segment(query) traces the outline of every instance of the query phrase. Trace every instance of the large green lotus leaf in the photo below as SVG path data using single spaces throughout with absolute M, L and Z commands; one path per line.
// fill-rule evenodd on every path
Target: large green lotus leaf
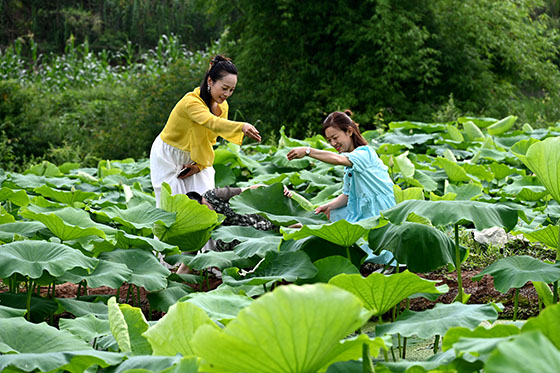
M 147 251 L 134 249 L 128 250 L 117 250 L 100 254 L 99 258 L 107 261 L 124 264 L 133 272 L 127 281 L 130 283 L 140 287 L 144 287 L 148 291 L 155 291 L 163 289 L 167 286 L 167 278 L 171 272 L 165 268 L 157 259 L 154 255 Z
M 455 265 L 455 245 L 451 239 L 443 232 L 425 224 L 405 222 L 400 225 L 388 224 L 383 227 L 371 230 L 368 237 L 369 246 L 374 252 L 378 253 L 384 249 L 391 251 L 398 263 L 406 264 L 411 271 L 425 273 L 436 269 L 446 264 Z M 462 256 L 467 255 L 463 249 Z
M 180 299 L 194 291 L 193 288 L 187 285 L 171 281 L 170 280 L 168 287 L 160 291 L 156 292 L 152 292 L 147 295 L 148 300 L 150 304 L 151 309 L 161 311 L 167 313 L 169 308 L 176 303 Z
M 29 189 L 33 189 L 41 186 L 46 184 L 51 185 L 57 188 L 61 188 L 64 187 L 69 188 L 81 181 L 75 180 L 65 177 L 51 177 L 39 176 L 32 174 L 23 175 L 21 174 L 12 173 L 10 176 L 10 182 L 21 188 Z
M 301 180 L 310 182 L 310 185 L 317 187 L 326 187 L 338 182 L 337 178 L 330 175 L 318 174 L 319 173 L 304 170 L 298 173 Z
M 413 187 L 407 188 L 403 190 L 399 186 L 395 184 L 393 187 L 394 196 L 397 204 L 405 200 L 414 199 L 424 199 L 424 192 L 423 188 L 419 187 Z
M 59 330 L 44 323 L 36 324 L 27 321 L 23 318 L 11 318 L 7 319 L 0 319 L 0 349 L 0 353 L 38 353 L 68 351 L 91 350 L 91 346 L 86 343 L 82 340 L 68 332 Z
M 417 129 L 421 130 L 426 133 L 441 132 L 446 130 L 447 126 L 443 124 L 431 123 L 427 123 L 412 121 L 401 121 L 397 122 L 389 122 L 389 128 L 393 130 L 398 129 Z
M 329 223 L 323 213 L 317 215 L 313 212 L 306 210 L 293 200 L 283 195 L 283 184 L 277 183 L 270 186 L 247 190 L 240 195 L 234 197 L 230 200 L 230 204 L 233 210 L 240 214 L 258 214 L 265 217 L 277 225 L 287 226 L 298 222 L 305 225 L 320 224 Z
M 210 292 L 201 292 L 190 294 L 180 300 L 194 304 L 206 312 L 211 319 L 220 321 L 233 319 L 236 317 L 240 310 L 250 305 L 253 299 L 247 296 L 236 294 L 229 290 L 214 290 Z
M 140 249 L 154 250 L 158 252 L 163 253 L 167 255 L 174 254 L 180 254 L 180 249 L 175 245 L 171 245 L 154 238 L 148 237 L 139 236 L 127 233 L 123 231 L 119 230 L 115 235 L 116 243 L 116 247 L 123 249 L 135 248 Z
M 43 241 L 35 241 L 27 240 L 25 241 L 18 241 L 0 246 L 0 278 L 6 278 L 16 273 L 35 279 L 39 278 L 46 272 L 55 277 L 62 276 L 65 272 L 77 267 L 83 268 L 87 270 L 93 270 L 98 263 L 97 259 L 87 257 L 77 250 L 65 245 Z
M 34 189 L 34 192 L 39 194 L 52 200 L 63 203 L 68 205 L 72 205 L 76 202 L 83 202 L 88 199 L 92 200 L 100 198 L 100 194 L 92 192 L 88 192 L 78 189 L 74 189 L 70 191 L 59 190 L 45 185 L 39 187 Z
M 474 124 L 480 128 L 485 128 L 497 122 L 498 120 L 493 118 L 479 117 L 480 118 L 474 117 L 460 117 L 456 119 L 459 123 L 463 124 L 469 121 L 473 122 Z
M 548 284 L 547 284 L 543 282 L 533 281 L 533 286 L 535 289 L 540 299 L 545 306 L 546 307 L 550 306 L 550 305 L 554 304 L 553 299 L 553 293 Z
M 48 161 L 44 161 L 31 167 L 25 170 L 24 174 L 32 174 L 40 176 L 59 177 L 63 176 L 59 168 L 54 164 Z
M 26 206 L 29 202 L 29 198 L 26 192 L 23 190 L 14 191 L 13 189 L 6 187 L 2 187 L 0 190 L 0 201 L 4 201 L 7 200 L 19 206 Z
M 311 283 L 322 282 L 327 283 L 332 278 L 342 273 L 349 274 L 360 274 L 359 269 L 355 266 L 352 263 L 348 258 L 337 255 L 327 257 L 318 260 L 313 263 L 318 270 L 316 276 L 311 279 L 301 281 L 304 283 Z
M 503 163 L 494 162 L 489 165 L 489 166 L 494 175 L 495 179 L 497 180 L 501 180 L 509 176 L 514 174 L 518 174 L 524 176 L 526 173 L 524 169 L 520 169 L 503 164 Z
M 495 350 L 490 356 L 485 366 L 484 371 L 488 373 L 508 373 L 512 372 L 521 373 L 548 372 L 557 372 L 560 365 L 560 351 L 544 336 L 538 332 L 523 333 L 511 341 L 500 343 Z
M 279 236 L 275 231 L 262 231 L 249 226 L 220 226 L 219 228 L 212 232 L 212 239 L 221 240 L 228 243 L 236 240 L 240 242 L 234 249 L 235 253 L 240 257 L 247 258 L 256 255 L 264 257 L 267 251 L 276 250 L 282 241 L 282 236 Z
M 404 145 L 409 149 L 413 149 L 415 144 L 421 145 L 426 143 L 438 137 L 438 135 L 424 134 L 415 134 L 411 135 L 407 133 L 402 132 L 398 129 L 394 131 L 383 136 L 378 139 L 378 143 L 384 143 Z
M 480 326 L 473 330 L 461 327 L 456 327 L 449 329 L 444 338 L 442 347 L 444 351 L 448 350 L 452 348 L 455 352 L 456 356 L 460 357 L 465 360 L 472 363 L 479 361 L 485 362 L 488 358 L 490 354 L 496 347 L 500 343 L 512 339 L 512 337 L 518 335 L 521 331 L 514 325 L 502 325 L 498 324 L 489 329 Z
M 115 289 L 119 288 L 122 284 L 130 278 L 132 272 L 125 264 L 112 262 L 104 260 L 99 260 L 99 262 L 92 273 L 88 274 L 86 270 L 79 268 L 73 269 L 67 272 L 59 278 L 59 281 L 77 283 L 86 280 L 88 286 L 92 288 L 107 286 Z
M 326 187 L 314 197 L 309 200 L 313 205 L 321 205 L 327 202 L 335 196 L 339 195 L 342 191 L 342 186 L 339 182 L 330 186 Z
M 426 280 L 406 270 L 404 272 L 386 276 L 380 273 L 373 273 L 366 278 L 363 277 L 359 274 L 341 274 L 331 279 L 329 283 L 348 291 L 357 296 L 363 303 L 366 308 L 372 311 L 376 316 L 381 315 L 403 300 L 416 293 L 426 293 L 443 294 L 435 287 L 435 281 Z
M 18 222 L 6 223 L 0 225 L 0 241 L 9 242 L 13 241 L 16 234 L 22 236 L 30 238 L 34 237 L 38 231 L 47 228 L 43 223 L 35 221 L 16 221 Z
M 531 145 L 527 151 L 525 160 L 522 159 L 528 168 L 535 173 L 547 190 L 558 203 L 560 203 L 560 137 L 551 137 Z
M 386 362 L 380 361 L 375 366 L 375 373 L 388 373 L 392 372 L 403 373 L 411 373 L 444 372 L 453 373 L 457 372 L 466 373 L 473 373 L 481 371 L 483 367 L 482 362 L 470 363 L 456 357 L 453 350 L 450 350 L 430 356 L 426 361 L 413 361 L 401 360 L 397 362 Z
M 255 264 L 255 262 L 249 259 L 241 257 L 232 251 L 216 252 L 218 251 L 210 251 L 205 253 L 199 253 L 194 256 L 182 256 L 181 262 L 196 270 L 203 270 L 212 267 L 216 267 L 221 270 L 231 267 L 238 267 L 242 268 L 251 266 Z
M 9 307 L 2 305 L 0 305 L 0 318 L 22 317 L 26 314 L 26 310 L 24 309 L 15 308 Z
M 121 352 L 128 352 L 134 355 L 148 355 L 152 353 L 152 348 L 143 334 L 148 328 L 148 324 L 140 308 L 134 307 L 127 304 L 118 304 L 115 298 L 111 297 L 108 302 L 108 306 L 109 324 L 111 333 L 119 345 Z
M 463 168 L 455 162 L 449 160 L 444 158 L 438 157 L 433 163 L 434 165 L 444 169 L 448 176 L 451 181 L 456 182 L 467 182 L 471 181 L 471 177 L 468 176 L 464 168 Z
M 270 166 L 269 172 L 285 172 L 297 170 L 301 170 L 309 167 L 310 163 L 309 158 L 305 158 L 290 160 L 287 159 L 287 153 L 291 150 L 287 148 L 278 149 L 276 153 L 270 157 Z
M 460 302 L 455 302 L 451 304 L 437 303 L 433 309 L 429 309 L 421 312 L 417 312 L 406 310 L 399 316 L 396 322 L 385 324 L 376 325 L 376 335 L 393 334 L 399 333 L 403 336 L 410 337 L 416 334 L 419 338 L 426 339 L 436 335 L 444 335 L 452 327 L 460 326 L 472 329 L 476 327 L 483 321 L 494 321 L 498 318 L 498 313 L 495 305 L 491 303 L 482 305 L 470 304 L 464 304 Z
M 337 245 L 344 247 L 349 247 L 352 245 L 374 227 L 379 226 L 379 219 L 377 217 L 351 223 L 343 219 L 332 223 L 320 225 L 305 225 L 300 229 L 295 230 L 288 228 L 283 228 L 284 240 L 294 239 L 297 240 L 313 236 L 321 238 Z
M 473 183 L 469 183 L 460 185 L 450 184 L 446 190 L 446 193 L 452 193 L 456 194 L 454 201 L 455 200 L 459 201 L 462 200 L 473 200 L 479 197 L 483 194 L 482 189 L 482 185 Z
M 0 371 L 7 372 L 33 372 L 37 371 L 42 372 L 59 372 L 82 373 L 87 371 L 91 367 L 96 368 L 100 367 L 105 368 L 119 364 L 125 357 L 126 355 L 110 352 L 91 350 L 81 350 L 75 351 L 71 349 L 63 352 L 35 353 L 28 353 L 0 355 Z
M 552 249 L 558 248 L 558 243 L 559 229 L 557 225 L 549 225 L 543 228 L 532 230 L 522 229 L 512 232 L 512 234 L 523 234 L 523 236 L 531 242 L 540 242 Z
M 90 315 L 90 314 L 100 319 L 107 319 L 108 315 L 107 304 L 100 302 L 89 302 L 72 298 L 56 298 L 56 301 L 65 311 L 70 313 L 77 317 L 80 317 Z
M 408 180 L 413 178 L 415 171 L 415 167 L 408 157 L 408 150 L 396 157 L 394 157 L 395 165 L 395 171 L 400 172 L 403 179 Z
M 183 357 L 179 355 L 171 357 L 172 356 L 134 356 L 129 358 L 119 365 L 112 373 L 122 373 L 126 372 L 131 373 L 150 373 L 154 372 L 163 373 L 198 373 L 198 360 L 195 356 Z
M 520 288 L 530 281 L 540 281 L 550 283 L 560 279 L 560 268 L 552 264 L 546 263 L 527 255 L 515 256 L 502 258 L 497 261 L 486 268 L 478 274 L 472 277 L 472 280 L 478 281 L 485 275 L 491 275 L 494 280 L 494 287 L 502 293 L 506 293 L 510 288 Z
M 293 240 L 283 241 L 279 247 L 279 251 L 303 251 L 309 256 L 312 262 L 335 255 L 347 257 L 348 253 L 347 248 L 337 245 L 316 236 L 312 236 L 299 240 Z M 359 267 L 367 255 L 365 251 L 364 251 L 356 245 L 349 248 L 351 262 L 354 266 Z
M 196 251 L 203 247 L 210 237 L 212 230 L 222 223 L 225 217 L 215 212 L 184 195 L 178 195 L 172 196 L 170 186 L 164 183 L 161 192 L 161 208 L 167 212 L 176 213 L 176 221 L 169 227 L 164 224 L 156 223 L 153 229 L 154 234 L 161 240 L 169 244 L 178 246 L 183 251 Z
M 480 180 L 488 181 L 489 182 L 493 180 L 494 178 L 494 174 L 489 170 L 488 166 L 484 165 L 475 165 L 477 164 L 464 163 L 462 166 L 468 174 L 474 176 Z
M 530 318 L 522 327 L 522 332 L 538 330 L 544 335 L 560 350 L 560 304 L 554 304 L 543 309 L 537 317 Z
M 291 252 L 283 252 L 269 251 L 263 260 L 254 271 L 242 276 L 236 267 L 227 269 L 223 272 L 223 282 L 229 285 L 235 286 L 244 285 L 259 285 L 282 280 L 293 282 L 299 279 L 305 279 L 312 278 L 317 274 L 318 270 L 312 263 L 309 257 L 306 253 L 301 251 Z
M 99 211 L 91 210 L 91 212 L 128 227 L 135 229 L 152 228 L 155 223 L 158 223 L 169 228 L 175 221 L 176 212 L 168 212 L 161 209 L 157 208 L 148 202 L 143 202 L 135 206 L 125 209 L 121 209 L 115 206 L 106 207 Z
M 6 211 L 4 207 L 1 204 L 0 206 L 0 224 L 14 223 L 16 221 L 13 215 Z
M 340 340 L 353 332 L 367 321 L 371 314 L 363 308 L 361 302 L 353 295 L 332 285 L 322 284 L 300 286 L 292 285 L 278 287 L 274 292 L 266 294 L 241 311 L 238 316 L 221 330 L 203 326 L 195 334 L 192 343 L 195 354 L 203 358 L 203 368 L 218 372 L 315 372 L 337 361 L 356 359 L 362 355 L 362 343 L 369 343 L 367 336 L 362 335 L 357 339 L 342 344 Z M 378 347 L 382 345 L 381 339 L 377 338 Z
M 420 185 L 424 190 L 428 192 L 432 192 L 436 190 L 438 186 L 438 184 L 436 180 L 435 180 L 425 172 L 421 170 L 416 170 L 414 174 L 414 180 L 416 180 L 420 183 L 419 187 Z
M 545 187 L 541 183 L 536 177 L 530 176 L 521 176 L 512 183 L 507 185 L 500 190 L 502 194 L 516 197 L 522 201 L 536 201 L 541 199 L 548 194 Z
M 32 295 L 30 304 L 31 320 L 33 322 L 41 322 L 55 314 L 57 310 L 57 305 L 55 301 L 34 295 Z M 9 292 L 0 293 L 0 304 L 15 309 L 19 309 L 27 313 L 27 293 L 20 293 L 16 294 Z
M 92 235 L 105 238 L 107 233 L 112 233 L 115 231 L 113 228 L 93 222 L 86 211 L 70 207 L 58 210 L 54 210 L 51 208 L 44 208 L 32 205 L 30 205 L 25 209 L 19 213 L 25 218 L 39 221 L 46 225 L 49 230 L 63 241 L 71 240 Z
M 109 321 L 105 319 L 99 319 L 90 313 L 89 315 L 72 319 L 60 318 L 59 325 L 60 330 L 65 330 L 85 341 L 89 343 L 98 337 L 109 335 L 111 334 L 109 323 Z
M 382 215 L 395 224 L 400 224 L 407 220 L 408 215 L 412 213 L 427 218 L 436 226 L 443 226 L 451 224 L 461 223 L 467 221 L 473 222 L 477 230 L 481 230 L 497 226 L 502 227 L 509 231 L 517 224 L 518 216 L 518 211 L 503 205 L 486 203 L 475 201 L 433 201 L 409 200 L 387 210 L 383 211 Z
M 174 356 L 179 353 L 185 356 L 193 355 L 193 336 L 198 328 L 204 325 L 209 325 L 210 328 L 218 329 L 217 325 L 212 321 L 204 311 L 194 304 L 187 302 L 179 302 L 169 308 L 169 312 L 154 325 L 149 328 L 143 335 L 146 337 L 152 348 L 154 355 Z
M 442 348 L 444 352 L 454 347 L 454 344 L 458 342 L 460 339 L 467 338 L 475 339 L 476 338 L 480 339 L 485 338 L 496 338 L 509 337 L 514 335 L 518 335 L 521 331 L 518 327 L 512 324 L 496 324 L 489 328 L 482 326 L 478 326 L 473 330 L 469 328 L 461 327 L 453 327 L 448 330 L 443 339 Z

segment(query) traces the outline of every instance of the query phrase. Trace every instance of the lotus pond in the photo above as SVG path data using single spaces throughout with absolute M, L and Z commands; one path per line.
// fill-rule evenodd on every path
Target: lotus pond
M 461 236 L 495 227 L 540 245 L 555 259 L 559 250 L 560 186 L 560 127 L 534 130 L 527 124 L 520 130 L 512 130 L 516 117 L 500 119 L 462 117 L 451 123 L 392 122 L 387 131 L 365 131 L 365 135 L 391 172 L 398 204 L 378 217 L 356 223 L 331 222 L 313 212 L 314 207 L 341 193 L 343 169 L 306 158 L 288 162 L 285 156 L 292 146 L 307 146 L 334 151 L 320 135 L 302 140 L 287 137 L 282 129 L 278 145 L 218 145 L 215 164 L 217 186 L 265 184 L 233 198 L 230 205 L 237 213 L 262 215 L 279 227 L 274 231 L 260 231 L 250 227 L 222 226 L 223 217 L 183 195 L 174 196 L 164 186 L 160 210 L 156 208 L 150 182 L 148 160 L 100 161 L 97 168 L 84 168 L 79 164 L 40 163 L 21 174 L 0 169 L 0 370 L 7 372 L 382 372 L 554 372 L 560 364 L 560 311 L 558 289 L 560 266 L 556 260 L 544 260 L 533 255 L 501 255 L 471 279 L 491 278 L 497 293 L 514 292 L 515 309 L 511 320 L 497 322 L 504 305 L 493 301 L 475 303 L 464 289 L 461 269 L 472 249 Z M 392 252 L 398 265 L 390 275 L 383 268 L 364 277 L 360 272 L 369 254 L 360 248 L 366 243 L 375 255 L 384 250 Z M 538 315 L 518 321 L 519 289 L 532 285 L 538 295 Z M 453 302 L 442 302 L 450 287 L 423 277 L 434 270 L 450 274 L 457 285 L 451 294 Z M 237 241 L 234 251 L 198 253 L 210 237 L 227 242 Z M 423 343 L 430 352 L 425 360 L 410 359 L 411 346 Z M 410 309 L 410 302 L 423 297 L 436 305 L 418 312 Z M 56 297 L 60 288 L 74 283 L 74 297 Z M 169 265 L 185 264 L 194 270 L 192 274 L 177 274 Z M 295 192 L 291 199 L 283 196 L 282 183 Z M 301 222 L 301 230 L 287 227 Z M 95 296 L 97 288 L 110 289 Z

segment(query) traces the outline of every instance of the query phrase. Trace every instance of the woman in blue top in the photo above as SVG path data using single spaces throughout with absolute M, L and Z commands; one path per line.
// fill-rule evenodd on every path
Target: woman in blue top
M 350 222 L 355 222 L 379 215 L 380 211 L 390 208 L 396 204 L 393 189 L 393 183 L 388 173 L 387 168 L 379 158 L 374 149 L 370 147 L 359 131 L 358 126 L 351 118 L 351 111 L 347 110 L 343 112 L 332 112 L 325 120 L 322 125 L 322 132 L 324 137 L 340 154 L 308 147 L 300 147 L 292 149 L 287 155 L 288 160 L 303 158 L 307 155 L 321 161 L 336 165 L 345 165 L 345 169 L 343 190 L 342 194 L 329 202 L 316 208 L 315 213 L 324 213 L 332 221 L 344 219 Z

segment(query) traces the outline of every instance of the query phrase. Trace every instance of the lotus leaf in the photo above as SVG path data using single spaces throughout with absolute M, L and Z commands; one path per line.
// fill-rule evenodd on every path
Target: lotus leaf
M 496 306 L 492 303 L 480 305 L 470 304 L 463 304 L 459 302 L 449 304 L 444 304 L 440 303 L 436 304 L 434 308 L 420 312 L 406 310 L 401 313 L 396 322 L 376 326 L 376 334 L 379 335 L 400 333 L 402 336 L 409 337 L 416 335 L 421 338 L 426 339 L 435 335 L 443 335 L 452 327 L 460 326 L 472 329 L 476 327 L 483 321 L 495 321 L 498 316 Z
M 487 361 L 484 371 L 490 373 L 502 373 L 517 372 L 522 373 L 545 372 L 556 372 L 560 364 L 560 351 L 544 336 L 538 332 L 529 332 L 521 334 L 516 338 L 511 341 L 500 343 Z
M 270 186 L 247 190 L 240 195 L 234 197 L 230 200 L 230 204 L 233 210 L 241 214 L 258 214 L 263 216 L 277 225 L 283 225 L 285 226 L 297 223 L 306 224 L 321 224 L 329 222 L 323 214 L 317 215 L 312 212 L 306 210 L 290 198 L 286 198 L 283 194 L 283 186 L 279 182 Z
M 58 202 L 60 202 L 68 205 L 72 205 L 76 202 L 83 202 L 88 199 L 98 199 L 100 196 L 100 194 L 92 192 L 86 192 L 79 189 L 74 189 L 70 191 L 58 190 L 45 185 L 39 187 L 34 189 L 34 192 Z
M 502 227 L 508 231 L 512 229 L 516 224 L 518 219 L 518 215 L 517 211 L 506 206 L 474 201 L 430 201 L 410 200 L 402 203 L 390 209 L 383 211 L 382 215 L 395 224 L 400 224 L 406 220 L 409 214 L 414 213 L 429 219 L 434 226 L 443 226 L 451 224 L 460 224 L 465 221 L 473 222 L 477 230 L 481 230 L 497 226 Z
M 369 246 L 375 253 L 379 253 L 384 249 L 391 251 L 398 263 L 407 265 L 410 270 L 414 272 L 427 272 L 432 271 L 444 265 L 449 264 L 454 265 L 455 261 L 455 245 L 448 236 L 444 233 L 434 228 L 424 224 L 409 222 L 405 222 L 400 225 L 388 224 L 380 228 L 371 230 L 368 238 Z M 467 252 L 463 250 L 460 256 L 464 258 Z
M 43 241 L 35 241 L 27 240 L 25 241 L 18 241 L 0 246 L 0 278 L 6 278 L 16 273 L 35 279 L 40 278 L 46 272 L 55 277 L 58 277 L 70 270 L 77 267 L 92 271 L 98 263 L 97 259 L 87 257 L 77 250 L 65 245 Z
M 146 251 L 136 249 L 118 250 L 102 253 L 98 258 L 116 263 L 120 263 L 125 265 L 133 272 L 127 281 L 130 283 L 140 287 L 144 287 L 148 291 L 155 291 L 163 289 L 167 286 L 167 277 L 170 273 L 156 258 L 152 253 Z
M 91 210 L 92 212 L 105 217 L 112 221 L 116 222 L 130 228 L 137 229 L 152 228 L 155 223 L 158 223 L 169 228 L 174 223 L 176 214 L 159 209 L 147 202 L 142 202 L 142 203 L 124 210 L 114 206 L 106 207 L 99 211 Z
M 26 206 L 29 202 L 29 198 L 27 194 L 24 190 L 15 191 L 10 188 L 2 187 L 0 190 L 0 201 L 8 200 L 19 206 Z
M 464 168 L 463 168 L 455 162 L 451 161 L 447 159 L 438 157 L 433 164 L 445 170 L 446 174 L 448 175 L 449 179 L 455 182 L 467 182 L 471 181 L 471 177 L 468 176 Z
M 554 344 L 557 349 L 560 349 L 560 304 L 554 304 L 543 309 L 537 317 L 530 318 L 522 327 L 522 332 L 533 331 L 538 330 L 550 340 Z
M 117 342 L 121 352 L 128 352 L 134 355 L 148 355 L 153 352 L 146 338 L 142 335 L 148 328 L 148 324 L 142 312 L 139 308 L 133 307 L 127 304 L 118 304 L 113 296 L 108 300 L 108 316 L 110 329 L 111 333 Z
M 91 342 L 96 338 L 103 336 L 110 335 L 111 333 L 108 320 L 104 319 L 99 319 L 91 314 L 74 319 L 67 319 L 61 318 L 59 322 L 59 329 L 68 331 L 74 335 L 87 342 Z
M 213 251 L 202 253 L 200 253 L 194 256 L 189 256 L 183 255 L 181 258 L 181 262 L 196 270 L 203 270 L 212 267 L 216 267 L 221 270 L 230 267 L 239 267 L 243 268 L 252 266 L 257 263 L 250 259 L 241 257 L 233 251 L 225 251 L 221 252 Z
M 314 266 L 318 269 L 318 273 L 314 278 L 307 280 L 301 282 L 308 283 L 324 282 L 327 283 L 332 278 L 342 273 L 349 274 L 358 274 L 360 273 L 357 267 L 353 265 L 351 261 L 345 257 L 337 255 L 333 255 L 325 258 L 320 259 L 314 262 Z
M 312 278 L 317 274 L 318 270 L 312 263 L 308 255 L 301 251 L 291 252 L 283 252 L 269 251 L 253 272 L 247 273 L 244 277 L 240 274 L 237 268 L 228 268 L 223 273 L 223 283 L 234 286 L 245 285 L 259 285 L 282 280 L 293 282 L 299 279 L 305 279 Z
M 300 229 L 296 230 L 283 228 L 284 240 L 294 239 L 297 240 L 311 236 L 315 236 L 323 239 L 340 246 L 345 247 L 349 247 L 357 241 L 373 228 L 379 226 L 379 220 L 377 217 L 363 220 L 358 222 L 350 223 L 343 219 L 332 223 L 320 225 L 305 225 Z
M 454 200 L 473 200 L 479 197 L 483 194 L 482 191 L 482 185 L 473 183 L 469 183 L 467 184 L 458 185 L 450 184 L 446 189 L 446 193 L 456 194 Z
M 31 322 L 40 322 L 53 315 L 57 310 L 57 305 L 55 301 L 34 295 L 30 299 Z M 27 313 L 27 293 L 22 293 L 16 294 L 9 292 L 0 293 L 0 304 L 15 309 L 20 309 Z
M 403 300 L 416 293 L 428 293 L 443 294 L 435 287 L 435 281 L 425 280 L 407 270 L 406 271 L 388 276 L 378 273 L 373 273 L 364 279 L 360 274 L 341 274 L 332 278 L 328 283 L 349 291 L 363 301 L 365 307 L 370 310 L 377 316 L 382 315 Z
M 46 226 L 40 222 L 34 221 L 16 221 L 18 222 L 6 223 L 0 225 L 0 240 L 5 242 L 9 242 L 13 241 L 15 234 L 30 238 L 34 237 L 38 231 L 46 228 Z
M 30 371 L 50 372 L 61 371 L 73 373 L 82 373 L 86 371 L 91 367 L 101 367 L 105 368 L 119 364 L 125 357 L 125 355 L 116 353 L 102 351 L 88 350 L 80 350 L 76 351 L 70 348 L 63 352 L 35 353 L 25 353 L 0 355 L 0 370 L 9 372 L 14 371 Z
M 222 226 L 212 232 L 212 239 L 221 240 L 224 242 L 231 242 L 235 240 L 240 242 L 234 249 L 235 253 L 240 257 L 245 258 L 251 257 L 257 255 L 261 257 L 265 256 L 266 252 L 273 250 L 277 250 L 283 238 L 273 231 L 266 231 L 258 230 L 252 227 L 238 226 Z
M 147 295 L 148 300 L 150 304 L 151 309 L 161 311 L 167 313 L 169 308 L 176 303 L 180 299 L 194 291 L 193 288 L 187 285 L 171 281 L 170 280 L 168 287 L 164 289 L 157 292 L 152 292 Z
M 210 237 L 211 231 L 223 221 L 224 217 L 221 214 L 220 217 L 213 211 L 191 199 L 185 195 L 178 195 L 172 196 L 170 186 L 164 183 L 161 192 L 161 208 L 166 211 L 176 213 L 176 219 L 174 223 L 168 227 L 164 224 L 156 223 L 153 229 L 154 233 L 158 238 L 166 243 L 179 246 L 184 251 L 196 251 L 203 247 Z
M 530 170 L 534 172 L 547 190 L 558 203 L 560 203 L 560 137 L 552 137 L 535 143 L 528 148 L 525 158 L 520 158 Z
M 26 311 L 25 309 L 14 308 L 5 306 L 4 305 L 0 305 L 0 318 L 3 318 L 22 317 L 25 315 Z
M 85 269 L 77 268 L 67 272 L 59 278 L 60 281 L 78 283 L 85 279 L 88 286 L 94 288 L 103 286 L 107 286 L 114 289 L 118 289 L 122 284 L 130 278 L 132 272 L 125 264 L 112 262 L 104 260 L 99 260 L 99 262 L 92 273 L 90 275 Z
M 107 319 L 108 317 L 107 304 L 100 302 L 90 302 L 74 299 L 76 298 L 57 298 L 56 302 L 60 304 L 64 310 L 72 314 L 77 317 L 92 315 L 100 319 Z
M 205 325 L 198 329 L 193 339 L 192 343 L 195 354 L 203 358 L 202 370 L 221 372 L 286 372 L 290 371 L 313 372 L 324 369 L 334 362 L 355 359 L 362 356 L 362 347 L 364 343 L 372 344 L 373 353 L 385 344 L 380 337 L 371 342 L 366 335 L 340 343 L 340 340 L 360 327 L 370 316 L 355 296 L 339 288 L 325 284 L 299 286 L 291 285 L 277 288 L 274 292 L 264 295 L 242 310 L 239 315 L 221 330 Z
M 253 299 L 247 296 L 235 294 L 230 290 L 215 290 L 208 292 L 201 292 L 190 294 L 181 299 L 181 301 L 185 301 L 195 305 L 206 312 L 211 319 L 220 321 L 233 319 L 236 317 L 240 310 L 250 305 Z
M 204 311 L 194 304 L 187 302 L 179 302 L 169 308 L 169 312 L 154 325 L 152 326 L 143 334 L 147 339 L 153 350 L 154 355 L 173 356 L 179 353 L 185 356 L 193 355 L 193 336 L 197 329 L 203 325 L 207 325 L 212 329 L 219 329 L 207 315 Z
M 122 373 L 126 372 L 145 373 L 157 372 L 162 373 L 198 373 L 198 360 L 196 357 L 166 356 L 134 356 L 129 358 L 119 365 L 114 371 L 114 373 Z
M 530 281 L 541 281 L 550 283 L 560 279 L 560 268 L 526 255 L 521 256 L 514 256 L 502 258 L 497 261 L 486 268 L 478 274 L 472 277 L 472 280 L 478 281 L 485 275 L 491 275 L 494 279 L 494 287 L 502 293 L 506 293 L 510 288 L 520 288 Z

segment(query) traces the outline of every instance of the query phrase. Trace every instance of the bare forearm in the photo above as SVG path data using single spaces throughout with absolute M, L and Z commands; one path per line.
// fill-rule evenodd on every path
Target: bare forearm
M 332 209 L 337 209 L 341 207 L 346 206 L 348 201 L 348 195 L 342 194 L 340 195 L 328 203 L 329 207 Z
M 320 150 L 311 148 L 303 147 L 298 147 L 292 149 L 287 155 L 288 160 L 303 158 L 306 154 L 306 151 L 309 150 L 309 156 L 318 160 L 331 164 L 337 165 L 352 166 L 352 164 L 349 159 L 345 156 L 341 154 L 337 154 L 329 151 Z

